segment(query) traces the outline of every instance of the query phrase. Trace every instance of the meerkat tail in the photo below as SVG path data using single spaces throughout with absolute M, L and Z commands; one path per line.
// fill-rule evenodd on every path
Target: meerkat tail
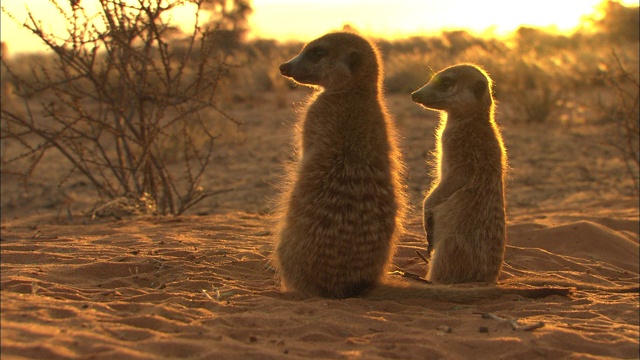
M 584 291 L 600 291 L 612 293 L 640 293 L 640 285 L 605 286 L 592 284 L 579 281 L 566 280 L 541 278 L 516 278 L 514 279 L 503 282 L 503 285 L 516 286 L 520 285 L 535 286 L 558 286 L 574 288 L 575 290 Z M 635 279 L 637 282 L 638 278 Z
M 535 299 L 542 298 L 554 295 L 565 296 L 569 296 L 572 292 L 572 288 L 544 286 L 539 287 L 507 286 L 501 286 L 491 285 L 484 287 L 463 288 L 444 285 L 410 284 L 399 281 L 389 281 L 378 286 L 368 292 L 365 297 L 374 300 L 398 300 L 414 298 L 421 298 L 460 303 L 470 303 L 476 301 L 490 299 L 495 299 L 507 295 L 517 295 L 528 298 Z

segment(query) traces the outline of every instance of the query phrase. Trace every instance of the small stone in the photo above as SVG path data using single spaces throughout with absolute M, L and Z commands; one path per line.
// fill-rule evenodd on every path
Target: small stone
M 490 330 L 486 327 L 482 326 L 479 327 L 479 332 L 482 333 L 488 333 L 489 331 Z
M 447 333 L 451 333 L 452 332 L 452 328 L 448 326 L 444 325 L 439 325 L 441 326 L 438 326 L 437 330 Z

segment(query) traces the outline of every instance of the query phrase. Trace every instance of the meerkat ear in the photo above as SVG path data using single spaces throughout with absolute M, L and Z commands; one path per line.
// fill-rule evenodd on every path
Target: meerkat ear
M 361 60 L 361 54 L 358 50 L 353 50 L 347 54 L 344 60 L 350 70 L 353 72 L 355 69 L 359 64 Z
M 473 91 L 476 98 L 479 101 L 485 93 L 488 85 L 485 81 L 479 80 L 473 85 Z

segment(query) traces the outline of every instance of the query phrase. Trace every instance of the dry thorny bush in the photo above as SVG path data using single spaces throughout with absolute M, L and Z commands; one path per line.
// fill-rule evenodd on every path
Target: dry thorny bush
M 618 54 L 614 50 L 612 57 L 616 67 L 610 72 L 606 79 L 607 84 L 615 90 L 615 97 L 613 102 L 607 103 L 601 99 L 597 102 L 606 121 L 615 123 L 614 133 L 606 143 L 617 150 L 619 154 L 624 161 L 629 178 L 633 180 L 635 187 L 636 194 L 640 193 L 639 185 L 640 165 L 639 153 L 640 131 L 638 122 L 640 118 L 640 83 L 638 72 L 632 73 L 622 62 Z
M 200 182 L 206 168 L 211 164 L 214 146 L 218 135 L 214 130 L 216 122 L 233 120 L 218 107 L 214 98 L 219 82 L 231 69 L 232 43 L 237 39 L 250 8 L 245 1 L 201 0 L 155 1 L 100 0 L 98 15 L 90 14 L 77 2 L 65 3 L 49 0 L 56 6 L 67 25 L 68 33 L 63 38 L 48 32 L 32 14 L 24 25 L 41 39 L 53 53 L 53 64 L 32 63 L 28 72 L 14 70 L 19 65 L 2 58 L 3 73 L 11 77 L 16 89 L 12 102 L 4 101 L 1 113 L 2 141 L 10 140 L 22 147 L 17 155 L 3 159 L 3 172 L 10 171 L 27 178 L 48 151 L 56 150 L 72 164 L 70 172 L 62 179 L 63 183 L 78 171 L 90 182 L 102 199 L 112 203 L 118 199 L 131 199 L 145 204 L 141 208 L 147 212 L 181 214 L 210 194 L 201 189 Z M 165 15 L 177 6 L 191 6 L 195 8 L 192 28 L 186 34 L 169 24 Z M 211 13 L 211 20 L 205 20 L 203 15 Z

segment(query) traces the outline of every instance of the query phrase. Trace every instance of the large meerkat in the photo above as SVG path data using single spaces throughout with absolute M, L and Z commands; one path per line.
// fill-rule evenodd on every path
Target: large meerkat
M 323 88 L 312 96 L 299 126 L 299 159 L 292 169 L 292 183 L 282 199 L 284 207 L 275 251 L 276 261 L 285 287 L 311 295 L 340 298 L 357 296 L 376 284 L 385 272 L 395 250 L 394 244 L 401 232 L 406 203 L 401 175 L 403 166 L 396 142 L 396 130 L 387 112 L 381 92 L 382 71 L 379 53 L 371 43 L 359 35 L 348 32 L 336 32 L 327 34 L 307 44 L 298 56 L 280 66 L 281 73 L 299 83 Z
M 495 104 L 492 95 L 492 81 L 485 71 L 476 65 L 461 64 L 449 67 L 439 72 L 424 86 L 412 94 L 412 99 L 426 108 L 441 111 L 441 120 L 436 132 L 436 168 L 435 179 L 423 203 L 424 225 L 432 254 L 427 279 L 435 283 L 450 283 L 479 282 L 496 283 L 502 266 L 506 243 L 505 176 L 507 157 L 500 131 L 494 119 Z
M 335 31 L 306 44 L 298 56 L 280 66 L 281 73 L 301 84 L 317 87 L 301 117 L 297 130 L 298 158 L 289 166 L 288 175 L 280 201 L 277 219 L 274 261 L 285 289 L 312 296 L 343 298 L 363 295 L 375 299 L 418 297 L 463 302 L 496 297 L 506 294 L 517 294 L 529 297 L 541 297 L 555 294 L 566 295 L 570 290 L 559 288 L 502 288 L 498 287 L 452 288 L 445 285 L 430 286 L 390 280 L 384 276 L 391 262 L 397 240 L 403 229 L 406 199 L 402 177 L 403 166 L 396 142 L 396 132 L 385 105 L 381 90 L 382 64 L 378 51 L 369 41 L 354 33 Z

